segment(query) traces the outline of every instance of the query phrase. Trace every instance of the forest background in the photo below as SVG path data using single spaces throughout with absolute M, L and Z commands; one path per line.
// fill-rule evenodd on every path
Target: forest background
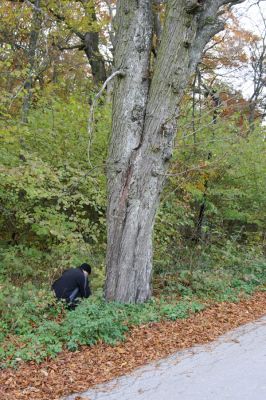
M 167 318 L 185 318 L 191 312 L 199 311 L 211 301 L 238 300 L 240 296 L 265 288 L 265 242 L 266 184 L 265 129 L 265 56 L 266 46 L 265 9 L 264 4 L 249 2 L 245 11 L 254 7 L 259 19 L 243 28 L 237 9 L 227 11 L 226 29 L 210 42 L 183 99 L 175 148 L 156 220 L 154 242 L 153 299 L 144 305 L 106 304 L 102 299 L 105 271 L 106 235 L 106 160 L 111 129 L 112 107 L 110 85 L 95 105 L 93 119 L 91 112 L 95 97 L 105 80 L 112 72 L 112 51 L 115 40 L 115 1 L 68 1 L 37 0 L 33 1 L 1 1 L 0 56 L 1 91 L 0 116 L 0 173 L 0 240 L 0 299 L 1 327 L 0 336 L 2 365 L 13 365 L 23 360 L 40 360 L 57 354 L 65 346 L 72 350 L 83 344 L 94 344 L 100 339 L 110 344 L 123 339 L 125 331 L 132 325 Z M 74 313 L 66 311 L 62 305 L 55 304 L 50 288 L 51 283 L 68 267 L 77 266 L 86 260 L 94 267 L 91 283 L 94 296 L 80 305 Z M 158 5 L 159 22 L 163 24 L 164 6 Z M 243 91 L 236 89 L 236 78 L 243 82 Z

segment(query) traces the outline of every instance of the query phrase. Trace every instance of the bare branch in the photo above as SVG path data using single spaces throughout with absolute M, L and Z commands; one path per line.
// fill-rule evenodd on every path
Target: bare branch
M 85 47 L 84 44 L 78 44 L 76 45 L 63 47 L 59 45 L 57 45 L 58 49 L 62 51 L 68 50 L 72 50 L 76 49 L 80 50 L 84 50 Z
M 88 123 L 88 150 L 87 150 L 89 165 L 92 167 L 90 160 L 90 150 L 92 142 L 94 123 L 94 110 L 98 100 L 104 91 L 108 84 L 114 77 L 118 76 L 118 75 L 122 77 L 125 76 L 125 72 L 122 70 L 118 70 L 113 73 L 107 78 L 102 87 L 95 97 L 91 105 Z

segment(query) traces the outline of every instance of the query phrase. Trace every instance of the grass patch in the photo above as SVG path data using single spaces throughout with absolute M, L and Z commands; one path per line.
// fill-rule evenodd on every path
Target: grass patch
M 195 297 L 201 301 L 205 301 L 212 300 L 217 302 L 224 301 L 238 301 L 240 296 L 253 294 L 257 290 L 265 290 L 266 280 L 266 264 L 262 262 L 257 264 L 243 268 L 238 266 L 229 268 L 205 269 L 201 268 L 195 269 L 185 269 L 179 270 L 178 268 L 166 271 L 157 275 L 155 285 L 157 291 L 169 298 L 178 296 L 182 298 L 191 298 Z

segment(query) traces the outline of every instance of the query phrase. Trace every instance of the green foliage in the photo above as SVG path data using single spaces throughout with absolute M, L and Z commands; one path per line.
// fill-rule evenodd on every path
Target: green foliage
M 178 136 L 178 147 L 175 151 L 166 189 L 163 194 L 156 222 L 154 239 L 155 247 L 154 261 L 156 273 L 164 275 L 175 270 L 206 270 L 210 271 L 238 267 L 243 275 L 246 267 L 260 260 L 265 264 L 265 250 L 266 170 L 265 144 L 263 128 L 258 123 L 252 134 L 248 134 L 248 127 L 244 124 L 240 126 L 236 123 L 241 116 L 236 113 L 229 117 L 219 116 L 215 125 L 212 121 L 212 111 L 204 105 L 199 114 L 193 117 L 190 110 L 191 102 L 183 104 L 185 117 L 181 118 Z M 157 287 L 162 288 L 165 280 L 155 275 Z M 176 290 L 176 282 L 168 282 L 168 289 Z M 191 121 L 194 117 L 194 136 Z M 199 218 L 203 209 L 202 220 Z
M 158 268 L 155 282 L 155 286 L 168 298 L 177 297 L 183 298 L 195 296 L 202 301 L 210 300 L 215 301 L 237 301 L 239 296 L 252 294 L 257 290 L 265 290 L 266 286 L 266 263 L 264 258 L 260 254 L 248 253 L 235 252 L 235 256 L 224 249 L 219 249 L 212 247 L 212 251 L 205 253 L 202 249 L 201 254 L 197 252 L 190 260 L 190 264 L 180 264 L 171 267 L 171 264 L 162 270 Z M 185 262 L 185 256 L 183 255 L 182 261 Z
M 9 360 L 22 359 L 27 360 L 32 359 L 33 355 L 36 360 L 40 360 L 47 356 L 52 356 L 54 353 L 56 347 L 58 352 L 62 348 L 61 344 L 54 339 L 49 333 L 51 329 L 55 330 L 57 326 L 55 319 L 62 318 L 65 313 L 64 309 L 60 303 L 55 303 L 54 297 L 46 289 L 37 287 L 29 284 L 25 285 L 21 288 L 9 284 L 9 285 L 1 285 L 0 298 L 0 314 L 1 318 L 0 335 L 0 341 L 1 345 L 0 358 Z M 34 331 L 40 332 L 35 336 Z
M 188 317 L 191 313 L 192 312 L 193 313 L 201 311 L 205 308 L 203 304 L 200 303 L 195 301 L 191 303 L 187 303 L 189 302 L 182 300 L 184 301 L 181 301 L 177 304 L 168 304 L 163 307 L 162 308 L 162 312 L 167 318 L 168 319 L 173 320 L 180 319 L 184 319 Z
M 32 360 L 39 362 L 48 357 L 54 357 L 65 347 L 72 351 L 76 350 L 82 345 L 93 345 L 100 341 L 113 345 L 125 339 L 125 334 L 131 326 L 168 319 L 173 320 L 185 318 L 191 314 L 202 310 L 204 306 L 198 302 L 189 299 L 174 303 L 168 304 L 163 300 L 159 301 L 154 299 L 145 304 L 131 305 L 124 305 L 117 303 L 106 303 L 99 295 L 82 301 L 75 311 L 66 311 L 61 303 L 56 304 L 52 296 L 48 294 L 45 290 L 27 286 L 21 289 L 11 287 L 2 291 L 0 300 L 1 318 L 1 334 L 0 338 L 1 348 L 0 356 L 3 367 L 7 365 L 14 365 L 18 362 Z
M 106 149 L 106 143 L 109 130 L 110 112 L 107 107 L 101 110 L 102 115 L 92 147 L 93 153 L 91 161 L 98 168 L 90 169 L 87 160 L 87 133 L 86 128 L 87 120 L 86 111 L 81 104 L 83 96 L 71 97 L 67 103 L 59 98 L 45 98 L 31 114 L 27 126 L 19 125 L 16 120 L 5 131 L 4 141 L 0 151 L 3 162 L 1 167 L 0 198 L 1 215 L 0 220 L 2 228 L 1 233 L 0 276 L 13 281 L 25 281 L 30 278 L 38 282 L 52 279 L 58 271 L 70 266 L 78 264 L 89 258 L 95 269 L 96 288 L 101 286 L 103 281 L 103 267 L 105 247 L 105 177 L 103 173 L 103 167 Z M 78 121 L 74 117 L 77 113 L 80 117 Z

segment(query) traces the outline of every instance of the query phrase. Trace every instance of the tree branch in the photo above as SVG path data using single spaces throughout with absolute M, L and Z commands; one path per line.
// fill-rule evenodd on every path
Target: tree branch
M 106 80 L 103 85 L 101 89 L 94 98 L 90 108 L 90 112 L 88 122 L 88 129 L 87 127 L 88 134 L 88 147 L 87 151 L 89 164 L 92 168 L 92 165 L 90 161 L 90 150 L 92 142 L 94 123 L 94 110 L 98 100 L 104 91 L 110 81 L 115 77 L 119 75 L 122 77 L 126 75 L 124 71 L 122 70 L 118 70 L 111 74 Z
M 77 44 L 79 45 L 75 45 L 67 47 L 63 47 L 59 45 L 57 45 L 57 46 L 60 51 L 71 50 L 77 49 L 80 50 L 84 50 L 85 47 L 84 44 Z
M 85 37 L 85 35 L 78 31 L 74 28 L 66 21 L 65 17 L 59 14 L 50 8 L 49 7 L 49 12 L 60 22 L 62 22 L 66 24 L 67 28 L 77 36 L 83 41 L 84 41 Z

